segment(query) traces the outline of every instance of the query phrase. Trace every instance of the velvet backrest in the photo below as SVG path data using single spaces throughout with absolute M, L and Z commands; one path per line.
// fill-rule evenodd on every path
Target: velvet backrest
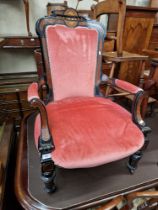
M 45 24 L 44 31 L 43 48 L 45 59 L 47 76 L 50 84 L 51 82 L 53 99 L 55 100 L 59 100 L 70 97 L 85 96 L 94 96 L 96 84 L 99 76 L 98 72 L 101 66 L 101 52 L 103 41 L 103 30 L 99 23 L 93 22 L 89 23 L 85 26 L 78 26 L 74 28 L 69 27 L 64 24 Z M 50 18 L 48 22 L 50 23 Z

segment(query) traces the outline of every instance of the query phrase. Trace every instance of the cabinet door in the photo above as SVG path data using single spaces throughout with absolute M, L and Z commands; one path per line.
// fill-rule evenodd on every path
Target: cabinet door
M 149 12 L 145 13 L 136 11 L 127 11 L 127 16 L 126 16 L 124 33 L 123 40 L 123 50 L 134 53 L 142 54 L 142 50 L 148 48 L 151 35 L 154 22 L 155 16 Z M 120 71 L 119 74 L 119 78 L 130 82 L 137 85 L 140 77 L 141 72 L 140 63 L 139 61 L 135 61 L 131 62 L 127 62 L 121 63 Z

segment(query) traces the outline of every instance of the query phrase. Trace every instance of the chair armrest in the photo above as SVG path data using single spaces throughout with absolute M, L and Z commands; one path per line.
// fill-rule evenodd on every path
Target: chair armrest
M 130 83 L 122 80 L 116 79 L 114 79 L 114 85 L 119 88 L 128 92 L 132 94 L 136 94 L 140 91 L 143 91 L 141 88 Z
M 32 83 L 28 88 L 28 101 L 30 102 L 31 106 L 38 108 L 39 112 L 40 112 L 41 124 L 41 130 L 40 135 L 38 141 L 38 150 L 40 155 L 41 171 L 41 176 L 43 181 L 44 181 L 46 189 L 49 192 L 53 192 L 54 190 L 52 183 L 53 177 L 55 176 L 54 173 L 54 163 L 52 159 L 51 154 L 55 148 L 53 140 L 53 138 L 50 133 L 48 121 L 47 112 L 46 107 L 44 103 L 40 98 L 38 92 L 38 84 L 36 83 Z
M 105 84 L 113 87 L 114 88 L 118 88 L 131 94 L 136 94 L 140 91 L 143 91 L 143 89 L 141 89 L 141 88 L 134 85 L 128 82 L 121 80 L 113 78 L 109 78 L 108 76 L 104 75 L 103 75 L 101 80 L 101 84 Z
M 143 89 L 132 84 L 128 82 L 117 79 L 111 78 L 109 78 L 105 75 L 103 75 L 102 79 L 101 84 L 104 84 L 112 86 L 114 88 L 118 88 L 129 93 L 134 95 L 134 97 L 132 105 L 132 119 L 135 124 L 142 130 L 145 128 L 145 123 L 143 119 L 142 120 L 141 111 L 141 105 L 145 97 L 145 95 Z
M 38 83 L 34 83 L 36 82 L 32 83 L 33 84 L 29 85 L 28 90 L 28 101 L 30 102 L 34 99 L 40 99 L 38 92 Z
M 32 83 L 28 88 L 28 100 L 33 107 L 38 108 L 39 112 L 40 112 L 41 122 L 41 132 L 39 146 L 39 150 L 42 150 L 44 147 L 44 143 L 46 146 L 46 143 L 51 145 L 51 149 L 54 148 L 54 144 L 50 134 L 48 123 L 48 119 L 47 114 L 46 107 L 44 103 L 40 98 L 38 92 L 38 84 L 36 83 Z M 43 143 L 43 144 L 40 148 L 40 141 L 42 145 L 42 141 Z

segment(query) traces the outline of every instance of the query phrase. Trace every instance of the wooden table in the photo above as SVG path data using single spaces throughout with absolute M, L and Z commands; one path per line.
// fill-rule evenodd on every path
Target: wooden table
M 113 198 L 120 195 L 126 195 L 131 192 L 145 190 L 158 185 L 158 176 L 157 157 L 158 147 L 157 134 L 158 136 L 157 124 L 158 116 L 148 119 L 148 124 L 153 130 L 150 136 L 151 141 L 147 150 L 146 151 L 134 175 L 129 174 L 126 165 L 127 159 L 125 159 L 94 168 L 80 169 L 64 169 L 57 167 L 56 174 L 57 172 L 56 182 L 58 189 L 55 193 L 51 194 L 46 193 L 40 175 L 40 166 L 39 155 L 34 144 L 34 117 L 33 115 L 23 120 L 18 150 L 18 157 L 16 167 L 16 194 L 20 202 L 24 209 L 54 210 L 61 209 L 70 209 L 79 210 L 100 205 Z

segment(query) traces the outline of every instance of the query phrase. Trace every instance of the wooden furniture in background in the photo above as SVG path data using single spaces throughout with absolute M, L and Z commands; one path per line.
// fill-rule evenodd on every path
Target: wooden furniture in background
M 99 210 L 111 210 L 115 208 L 122 202 L 123 202 L 124 199 L 123 196 L 119 196 L 115 198 L 111 201 L 105 204 L 98 208 L 96 209 Z
M 6 207 L 8 199 L 6 197 L 6 187 L 8 180 L 8 173 L 9 167 L 8 169 L 9 163 L 11 150 L 13 149 L 13 145 L 15 140 L 15 131 L 13 119 L 8 121 L 4 121 L 0 128 L 0 209 L 3 210 L 7 209 Z M 9 189 L 8 189 L 9 191 L 11 190 Z
M 32 36 L 28 31 L 29 35 L 30 36 L 6 36 L 0 37 L 0 48 L 38 48 L 40 47 L 40 43 L 38 37 L 36 36 Z
M 156 13 L 157 10 L 154 8 L 144 7 L 128 6 L 127 9 L 125 21 L 124 31 L 123 42 L 123 49 L 129 52 L 134 53 L 138 53 L 142 55 L 143 53 L 141 52 L 145 49 L 148 49 L 151 36 Z M 118 78 L 123 79 L 130 82 L 134 84 L 138 84 L 142 73 L 140 66 L 140 62 L 139 61 L 135 61 L 133 62 L 129 62 L 121 63 L 120 70 L 118 76 Z
M 50 16 L 53 10 L 54 11 L 58 11 L 59 12 L 60 11 L 62 15 L 63 11 L 65 11 L 65 10 L 67 7 L 67 1 L 64 1 L 64 3 L 48 3 L 47 6 L 47 14 Z
M 8 118 L 14 118 L 15 120 L 16 125 L 19 126 L 21 120 L 26 113 L 29 113 L 33 111 L 32 106 L 31 108 L 29 104 L 27 101 L 27 88 L 29 84 L 33 81 L 37 81 L 38 78 L 37 73 L 16 73 L 11 74 L 1 74 L 0 77 L 0 122 L 2 123 Z
M 2 41 L 0 43 L 0 48 L 6 49 L 11 48 L 38 48 L 40 47 L 40 43 L 38 38 L 36 37 L 30 36 L 32 37 L 24 36 L 9 36 L 1 38 Z
M 150 7 L 156 7 L 154 8 L 158 7 L 158 1 L 156 0 L 150 0 Z
M 138 198 L 147 198 L 147 201 L 146 199 L 145 203 L 140 204 L 138 209 L 148 210 L 152 209 L 150 210 L 157 210 L 158 208 L 158 191 L 153 189 L 152 190 L 146 191 L 139 191 L 131 193 L 126 196 L 127 200 L 128 206 L 127 210 L 130 210 L 131 209 L 133 205 L 133 201 Z
M 108 52 L 106 52 L 106 48 L 103 54 L 103 59 L 107 62 L 112 62 L 112 65 L 111 70 L 109 76 L 111 79 L 114 75 L 114 71 L 117 63 L 136 61 L 141 61 L 141 64 L 139 68 L 140 75 L 139 76 L 139 86 L 142 87 L 143 85 L 143 78 L 145 66 L 145 61 L 148 60 L 148 56 L 137 54 L 133 52 L 128 51 L 125 47 L 123 49 L 123 41 L 125 40 L 125 36 L 123 40 L 123 37 L 124 25 L 126 13 L 126 4 L 124 0 L 120 1 L 116 0 L 114 1 L 108 0 L 101 2 L 96 5 L 92 7 L 92 15 L 94 19 L 98 19 L 101 15 L 106 14 L 115 14 L 115 18 L 117 13 L 118 24 L 117 22 L 117 25 L 116 36 L 111 36 L 106 38 L 109 39 L 114 39 L 116 42 L 116 51 Z M 107 88 L 106 91 L 106 95 L 110 94 L 109 93 L 109 88 Z M 128 72 L 128 69 L 125 70 Z M 126 21 L 127 23 L 127 18 Z
M 155 50 L 157 51 L 158 49 L 158 20 L 157 23 L 154 23 L 151 36 L 150 38 L 149 47 L 146 49 Z

